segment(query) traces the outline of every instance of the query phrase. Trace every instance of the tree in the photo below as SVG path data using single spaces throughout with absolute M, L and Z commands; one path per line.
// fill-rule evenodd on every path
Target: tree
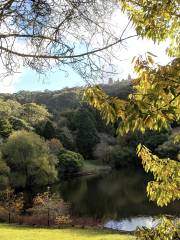
M 178 224 L 173 221 L 175 220 L 171 217 L 169 217 L 167 218 L 163 217 L 161 223 L 155 228 L 157 229 L 152 228 L 152 229 L 145 228 L 142 230 L 143 229 L 138 229 L 136 233 L 137 239 L 142 240 L 146 240 L 157 239 L 166 240 L 173 239 L 175 240 L 179 239 L 179 235 L 178 230 L 180 226 L 180 221 Z
M 39 104 L 33 103 L 28 103 L 21 106 L 23 107 L 21 115 L 24 120 L 30 124 L 30 125 L 35 126 L 39 123 L 41 123 L 47 120 L 50 116 L 46 107 L 38 105 Z
M 123 10 L 127 12 L 134 25 L 139 36 L 146 37 L 155 41 L 160 42 L 170 38 L 171 42 L 167 51 L 169 55 L 175 57 L 167 66 L 162 66 L 154 62 L 155 55 L 148 53 L 145 59 L 139 57 L 134 59 L 135 69 L 138 75 L 137 79 L 133 81 L 134 94 L 130 94 L 127 101 L 109 96 L 103 92 L 101 88 L 97 87 L 87 89 L 85 93 L 85 97 L 91 105 L 101 111 L 103 118 L 112 123 L 121 120 L 118 129 L 118 133 L 124 134 L 133 131 L 138 130 L 144 133 L 146 129 L 155 130 L 168 129 L 170 124 L 175 121 L 179 121 L 180 117 L 180 113 L 179 109 L 180 103 L 180 79 L 179 70 L 180 62 L 178 57 L 180 56 L 179 39 L 179 5 L 178 1 L 168 1 L 164 0 L 156 1 L 140 0 L 136 1 L 130 0 L 129 1 L 121 0 L 120 4 Z M 151 200 L 156 201 L 159 206 L 166 205 L 176 199 L 180 199 L 180 185 L 179 174 L 180 162 L 168 159 L 161 159 L 149 151 L 145 146 L 139 145 L 138 150 L 138 155 L 142 160 L 143 165 L 146 171 L 153 173 L 155 180 L 149 183 L 147 187 L 148 194 Z M 144 236 L 140 239 L 155 239 L 156 235 L 156 230 L 154 230 L 152 238 Z M 160 227 L 163 235 L 163 227 Z M 180 138 L 176 137 L 177 142 Z
M 179 107 L 180 103 L 180 93 L 179 62 L 178 58 L 173 59 L 168 65 L 162 66 L 154 62 L 152 54 L 148 53 L 145 60 L 141 57 L 134 59 L 135 65 L 135 70 L 139 76 L 134 82 L 134 93 L 129 95 L 128 100 L 122 100 L 114 97 L 110 97 L 103 92 L 101 88 L 97 87 L 86 89 L 85 98 L 87 97 L 91 105 L 101 111 L 102 115 L 107 121 L 113 123 L 120 119 L 121 119 L 118 130 L 118 132 L 122 134 L 137 130 L 143 132 L 147 129 L 154 130 L 160 130 L 163 128 L 167 129 L 172 121 L 178 121 L 180 117 Z M 152 4 L 147 5 L 147 1 L 137 1 L 133 4 L 134 1 L 128 1 L 127 5 L 123 0 L 123 9 L 126 10 L 137 28 L 140 26 L 144 26 L 142 33 L 137 31 L 139 35 L 146 36 L 154 40 L 162 41 L 169 36 L 175 40 L 177 35 L 177 26 L 176 24 L 179 19 L 176 12 L 177 9 L 171 10 L 175 3 L 177 8 L 177 1 L 172 2 L 167 6 L 166 1 L 152 1 Z M 165 25 L 169 20 L 170 32 L 163 32 L 161 37 L 161 28 L 164 29 Z M 178 46 L 178 42 L 176 46 L 171 46 L 173 52 Z M 179 169 L 179 162 L 174 162 L 177 166 L 176 171 Z M 180 193 L 178 189 L 176 197 L 180 198 Z M 167 14 L 167 18 L 162 18 L 162 14 Z M 137 11 L 141 12 L 140 18 L 138 18 Z M 140 153 L 146 151 L 142 146 Z M 139 153 L 139 155 L 145 161 L 143 154 Z M 159 15 L 160 22 L 157 22 L 156 19 Z M 145 13 L 148 17 L 150 14 L 150 18 L 145 18 Z M 163 13 L 158 11 L 163 8 Z M 148 168 L 150 171 L 152 166 Z M 130 7 L 130 2 L 133 5 Z M 171 20 L 171 14 L 172 16 L 172 23 Z
M 75 115 L 74 117 L 74 121 L 76 126 L 77 133 L 76 136 L 76 140 L 78 151 L 86 158 L 87 158 L 91 159 L 93 154 L 93 149 L 95 145 L 99 142 L 99 138 L 95 127 L 95 120 L 89 111 L 84 109 L 80 109 Z
M 121 43 L 131 37 L 125 34 L 127 27 L 120 33 L 115 32 L 109 23 L 107 25 L 107 20 L 117 5 L 114 1 L 88 1 L 81 0 L 77 1 L 71 0 L 38 0 L 34 1 L 30 0 L 2 0 L 0 8 L 0 38 L 2 43 L 0 47 L 2 62 L 6 70 L 2 76 L 3 77 L 16 72 L 21 62 L 27 66 L 41 73 L 53 66 L 58 66 L 60 70 L 63 65 L 68 65 L 74 69 L 84 77 L 91 76 L 97 79 L 98 70 L 104 65 L 105 59 L 109 59 L 110 54 L 110 50 L 114 46 Z M 97 41 L 100 35 L 104 41 Z M 104 50 L 104 55 L 100 52 Z M 84 51 L 80 51 L 83 47 Z
M 76 147 L 75 144 L 74 137 L 68 127 L 65 126 L 65 127 L 60 128 L 56 129 L 56 138 L 60 140 L 65 148 L 66 148 L 73 151 L 73 149 L 74 151 Z
M 2 158 L 2 155 L 0 151 L 0 188 L 1 190 L 9 186 L 9 180 L 10 170 L 6 163 L 5 162 Z
M 97 135 L 100 137 L 100 141 L 94 148 L 93 155 L 95 158 L 96 159 L 103 161 L 101 162 L 104 163 L 109 164 L 111 160 L 111 153 L 114 145 L 115 146 L 117 143 L 117 139 L 113 137 L 112 136 L 107 134 L 102 133 Z
M 57 218 L 64 216 L 68 216 L 69 206 L 69 204 L 64 202 L 57 194 L 52 194 L 50 191 L 49 187 L 47 188 L 49 189 L 45 192 L 37 194 L 37 196 L 35 196 L 33 200 L 33 204 L 32 208 L 28 209 L 29 212 L 36 216 L 37 214 L 38 218 L 40 216 L 47 219 L 47 226 L 51 226 L 50 225 L 52 219 L 54 220 Z
M 178 57 L 180 56 L 179 39 L 180 41 L 179 30 L 179 21 L 180 23 L 179 16 L 180 18 L 179 11 L 179 1 L 177 0 L 170 1 L 166 0 L 158 0 L 160 1 L 152 0 L 153 1 L 145 0 L 140 0 L 136 1 L 132 0 L 119 0 L 120 5 L 122 10 L 127 13 L 134 25 L 138 35 L 146 38 L 151 39 L 156 42 L 161 42 L 167 40 L 168 38 L 171 40 L 170 45 L 167 51 L 169 55 Z
M 33 129 L 33 127 L 24 120 L 23 119 L 12 116 L 11 117 L 10 115 L 9 120 L 12 126 L 13 130 L 17 131 L 18 130 L 23 130 L 32 131 Z
M 110 154 L 110 159 L 109 163 L 113 168 L 117 169 L 126 167 L 134 164 L 135 165 L 134 159 L 135 157 L 135 150 L 128 146 L 121 146 L 117 145 L 113 147 L 112 148 Z
M 52 139 L 55 135 L 55 127 L 54 127 L 52 122 L 51 121 L 47 121 L 43 129 L 43 133 L 42 134 L 44 138 L 45 136 L 45 139 Z
M 59 176 L 63 176 L 67 174 L 72 174 L 76 173 L 81 170 L 81 169 L 83 165 L 84 159 L 82 155 L 78 153 L 66 150 L 64 150 L 59 154 L 58 159 L 58 166 Z
M 18 117 L 19 117 L 21 110 L 21 104 L 16 101 L 10 100 L 6 100 L 8 101 L 1 99 L 0 100 L 0 117 L 2 118 L 11 116 Z
M 56 164 L 56 160 L 53 155 L 50 154 L 48 147 L 44 140 L 39 137 L 39 136 L 32 132 L 21 131 L 17 131 L 10 136 L 7 141 L 2 147 L 3 158 L 7 165 L 11 169 L 10 178 L 10 182 L 13 187 L 24 187 L 22 188 L 28 187 L 46 185 L 54 182 L 57 178 L 57 172 L 55 168 Z
M 55 155 L 58 155 L 63 148 L 63 146 L 59 139 L 53 138 L 48 141 L 47 142 L 48 145 L 51 153 Z
M 0 120 L 0 136 L 5 137 L 3 138 L 7 138 L 11 133 L 13 129 L 11 124 L 8 119 L 3 119 L 5 118 L 1 119 Z
M 33 130 L 33 129 L 37 124 L 41 124 L 47 121 L 50 116 L 51 116 L 48 111 L 45 107 L 34 103 L 20 104 L 19 102 L 12 100 L 6 100 L 0 99 L 0 128 L 0 132 L 3 137 L 8 137 L 10 133 L 14 130 L 23 130 L 21 129 L 29 130 Z
M 20 213 L 20 212 L 23 208 L 24 204 L 23 195 L 21 193 L 17 195 L 13 192 L 15 191 L 11 189 L 7 189 L 4 191 L 0 192 L 0 205 L 8 214 L 8 223 L 11 223 L 11 217 L 12 215 L 16 215 Z

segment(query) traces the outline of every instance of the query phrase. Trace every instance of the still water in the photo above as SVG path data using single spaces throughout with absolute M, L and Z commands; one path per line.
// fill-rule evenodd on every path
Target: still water
M 157 224 L 157 220 L 152 219 L 160 214 L 170 214 L 180 216 L 180 202 L 175 202 L 164 208 L 157 207 L 154 203 L 149 201 L 146 195 L 146 185 L 148 181 L 152 179 L 151 176 L 146 175 L 144 171 L 124 169 L 120 171 L 113 171 L 99 175 L 75 178 L 73 180 L 63 181 L 60 185 L 56 186 L 54 190 L 59 192 L 64 200 L 71 203 L 71 214 L 78 217 L 88 217 L 101 220 L 104 224 L 105 227 L 121 230 L 131 231 L 135 230 L 137 226 L 142 226 L 151 227 Z

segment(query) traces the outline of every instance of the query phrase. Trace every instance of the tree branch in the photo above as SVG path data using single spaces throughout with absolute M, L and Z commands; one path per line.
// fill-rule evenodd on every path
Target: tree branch
M 120 43 L 131 38 L 136 37 L 137 37 L 137 35 L 134 35 L 123 38 L 124 39 L 120 38 L 119 40 L 104 47 L 96 49 L 91 51 L 78 54 L 74 55 L 65 56 L 59 55 L 49 55 L 39 54 L 41 55 L 33 54 L 29 54 L 17 52 L 2 46 L 0 46 L 0 49 L 8 53 L 19 56 L 20 57 L 34 58 L 53 59 L 68 59 L 84 57 L 84 56 L 91 55 L 95 53 L 103 51 Z

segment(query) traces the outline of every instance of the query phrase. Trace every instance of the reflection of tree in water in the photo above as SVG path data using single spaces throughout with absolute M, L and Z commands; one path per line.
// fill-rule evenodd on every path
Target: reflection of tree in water
M 126 170 L 123 169 L 123 171 L 114 171 L 110 173 L 102 175 L 96 176 L 86 177 L 75 179 L 71 181 L 62 183 L 60 187 L 61 194 L 65 201 L 68 201 L 72 203 L 72 211 L 74 215 L 81 216 L 98 218 L 103 219 L 117 219 L 134 216 L 141 215 L 156 215 L 162 213 L 177 214 L 178 204 L 176 203 L 169 205 L 168 208 L 158 208 L 154 203 L 150 202 L 146 196 L 146 184 L 149 177 L 140 171 Z

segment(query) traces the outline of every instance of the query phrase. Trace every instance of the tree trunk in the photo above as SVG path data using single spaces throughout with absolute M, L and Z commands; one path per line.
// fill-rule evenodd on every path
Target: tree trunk
M 12 213 L 8 212 L 8 222 L 10 225 L 11 221 L 11 214 Z

